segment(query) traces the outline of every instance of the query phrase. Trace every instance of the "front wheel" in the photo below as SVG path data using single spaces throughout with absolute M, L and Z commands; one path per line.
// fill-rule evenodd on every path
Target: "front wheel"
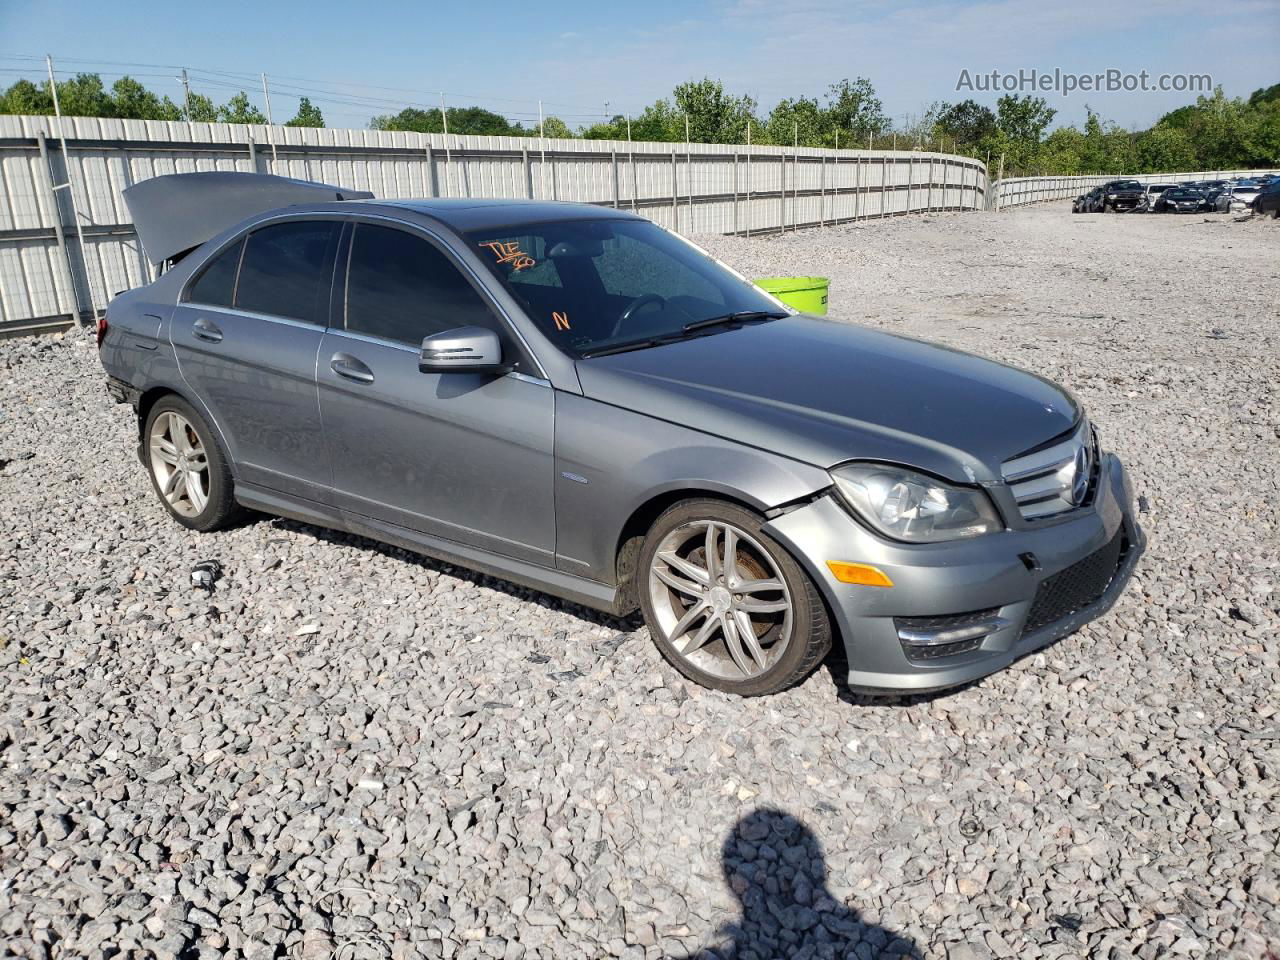
M 764 532 L 760 517 L 740 507 L 717 500 L 691 500 L 668 509 L 652 526 L 642 548 L 639 568 L 641 604 L 648 627 L 660 652 L 680 673 L 703 686 L 744 696 L 772 695 L 799 683 L 819 664 L 831 646 L 831 630 L 826 610 L 813 582 L 787 551 Z
M 237 512 L 232 490 L 233 482 L 227 461 L 219 446 L 211 428 L 195 408 L 175 394 L 159 399 L 149 412 L 144 428 L 144 448 L 148 470 L 156 493 L 172 517 L 184 527 L 201 531 L 211 531 L 227 525 Z

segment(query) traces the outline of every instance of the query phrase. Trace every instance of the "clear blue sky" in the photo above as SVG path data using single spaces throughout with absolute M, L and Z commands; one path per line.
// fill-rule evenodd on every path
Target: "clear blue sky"
M 273 114 L 278 123 L 292 115 L 300 93 L 308 91 L 330 125 L 364 127 L 372 113 L 391 112 L 408 102 L 435 102 L 443 89 L 451 107 L 478 103 L 526 123 L 536 118 L 538 100 L 575 127 L 609 112 L 634 113 L 684 80 L 709 76 L 723 80 L 732 92 L 753 94 L 766 110 L 782 96 L 820 95 L 833 80 L 867 75 L 896 121 L 934 101 L 972 98 L 993 105 L 997 94 L 956 92 L 959 73 L 1014 72 L 1021 68 L 1089 73 L 1110 69 L 1159 73 L 1208 73 L 1234 97 L 1280 81 L 1280 3 L 1275 0 L 1089 0 L 1061 3 L 1050 0 L 655 0 L 639 3 L 482 0 L 450 5 L 400 0 L 314 0 L 104 3 L 98 0 L 0 0 L 0 84 L 42 72 L 43 63 L 22 58 L 52 53 L 60 74 L 96 69 L 108 82 L 127 71 L 180 101 L 174 66 L 190 67 L 193 88 L 221 102 L 242 87 L 260 104 L 261 89 L 252 79 L 265 70 L 271 81 Z M 1195 94 L 1096 92 L 1065 97 L 1042 93 L 1059 112 L 1058 122 L 1080 122 L 1088 106 L 1123 126 L 1146 126 L 1167 110 L 1193 100 Z

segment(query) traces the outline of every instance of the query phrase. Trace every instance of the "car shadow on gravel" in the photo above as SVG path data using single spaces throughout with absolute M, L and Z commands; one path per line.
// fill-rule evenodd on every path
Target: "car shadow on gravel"
M 878 692 L 850 687 L 847 681 L 849 666 L 843 653 L 833 651 L 821 665 L 826 670 L 836 688 L 838 698 L 849 705 L 861 707 L 877 706 L 906 707 L 927 703 L 942 698 L 951 697 L 981 684 L 987 678 L 983 677 L 958 685 L 927 691 L 910 693 Z
M 590 624 L 626 633 L 633 632 L 644 625 L 639 613 L 624 618 L 615 616 L 514 583 L 403 548 L 344 531 L 322 527 L 290 519 L 251 513 L 243 525 L 252 526 L 258 521 L 268 522 L 273 529 L 303 533 L 332 544 L 381 554 L 395 560 L 438 572 L 474 585 L 498 591 L 524 603 L 533 603 L 547 610 L 569 615 Z
M 921 958 L 920 949 L 910 940 L 864 919 L 827 889 L 827 869 L 821 845 L 814 833 L 799 818 L 773 808 L 760 808 L 739 820 L 722 845 L 722 867 L 726 882 L 740 901 L 740 919 L 722 926 L 715 934 L 716 943 L 682 960 L 743 960 L 773 957 L 848 957 Z

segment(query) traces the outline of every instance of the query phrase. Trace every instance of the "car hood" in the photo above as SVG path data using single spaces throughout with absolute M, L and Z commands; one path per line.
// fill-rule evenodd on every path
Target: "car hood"
M 1002 462 L 1071 429 L 1081 415 L 1075 400 L 1062 388 L 1031 373 L 955 350 L 851 325 L 795 315 L 785 319 L 622 354 L 581 360 L 577 366 L 584 394 L 590 398 L 780 454 L 824 468 L 852 459 L 872 459 L 911 465 L 960 482 L 998 482 Z

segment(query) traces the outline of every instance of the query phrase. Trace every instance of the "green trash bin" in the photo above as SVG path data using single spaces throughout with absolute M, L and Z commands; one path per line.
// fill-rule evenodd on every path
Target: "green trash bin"
M 826 315 L 828 310 L 828 293 L 829 279 L 825 277 L 803 276 L 799 277 L 766 277 L 755 279 L 755 284 L 787 304 L 802 312 L 817 315 Z

